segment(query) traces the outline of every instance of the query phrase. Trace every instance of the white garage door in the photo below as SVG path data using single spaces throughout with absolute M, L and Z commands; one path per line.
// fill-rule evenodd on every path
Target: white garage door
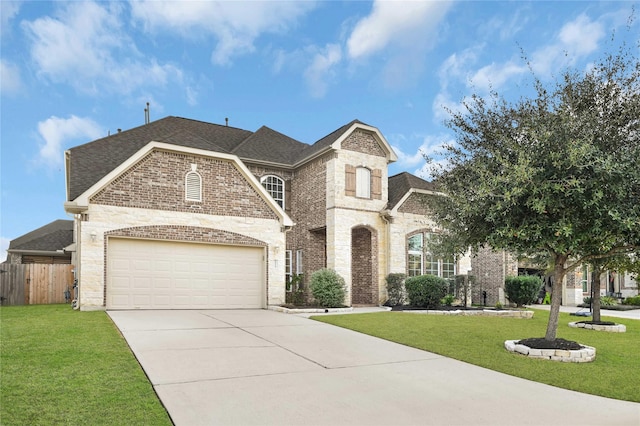
M 264 273 L 263 248 L 144 240 L 111 238 L 108 243 L 107 264 L 107 309 L 212 309 L 263 308 Z

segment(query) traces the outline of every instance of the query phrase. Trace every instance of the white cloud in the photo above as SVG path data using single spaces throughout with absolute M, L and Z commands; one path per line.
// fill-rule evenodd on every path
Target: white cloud
M 56 17 L 49 16 L 30 21 L 23 21 L 23 27 L 31 43 L 31 56 L 38 69 L 38 73 L 56 83 L 62 82 L 71 85 L 78 91 L 95 95 L 102 92 L 128 94 L 142 86 L 164 86 L 170 78 L 181 79 L 183 73 L 176 67 L 169 64 L 160 64 L 154 59 L 146 61 L 137 59 L 140 55 L 133 42 L 125 33 L 121 27 L 122 6 L 118 3 L 72 2 L 63 5 Z
M 0 95 L 14 94 L 18 92 L 23 88 L 23 84 L 20 75 L 20 71 L 18 67 L 14 64 L 4 60 L 0 59 Z
M 61 118 L 54 116 L 38 123 L 38 132 L 44 141 L 44 145 L 41 146 L 39 153 L 40 160 L 49 165 L 59 165 L 62 161 L 62 154 L 63 146 L 67 141 L 81 138 L 91 140 L 99 138 L 103 133 L 99 125 L 89 118 L 82 118 L 72 115 L 68 118 Z
M 328 44 L 325 48 L 315 54 L 309 67 L 305 70 L 304 75 L 307 84 L 313 97 L 321 98 L 325 95 L 329 84 L 328 80 L 335 76 L 334 66 L 339 63 L 342 58 L 342 50 L 340 46 L 336 44 Z
M 6 260 L 7 256 L 7 250 L 9 246 L 10 241 L 8 238 L 4 237 L 0 237 L 0 263 L 4 262 Z
M 392 146 L 398 157 L 398 165 L 403 168 L 413 168 L 423 164 L 422 168 L 427 165 L 425 156 L 435 161 L 439 161 L 445 146 L 454 142 L 448 134 L 432 135 L 420 135 L 416 134 L 408 136 L 396 134 L 389 136 Z M 405 152 L 401 146 L 416 146 L 416 140 L 420 144 L 416 151 L 412 152 Z
M 599 43 L 605 35 L 605 31 L 601 22 L 595 22 L 590 20 L 586 15 L 582 14 L 572 21 L 565 24 L 560 30 L 554 43 L 549 44 L 541 47 L 534 52 L 531 58 L 532 69 L 537 73 L 543 76 L 548 76 L 555 70 L 574 64 L 577 59 L 584 57 L 596 51 L 599 47 Z
M 10 23 L 13 18 L 17 15 L 20 9 L 22 2 L 18 1 L 8 1 L 4 0 L 0 2 L 0 33 L 5 34 L 11 28 Z
M 493 63 L 483 67 L 476 71 L 475 74 L 471 76 L 467 82 L 468 86 L 485 92 L 489 92 L 491 88 L 495 88 L 502 87 L 505 83 L 510 82 L 512 78 L 527 72 L 527 68 L 525 64 L 519 65 L 511 61 L 507 61 L 507 62 L 500 64 Z
M 376 53 L 391 45 L 398 45 L 408 48 L 414 48 L 423 44 L 429 39 L 428 35 L 434 32 L 443 17 L 451 6 L 451 2 L 443 1 L 436 2 L 418 1 L 398 1 L 376 0 L 373 4 L 372 13 L 359 21 L 356 25 L 347 42 L 347 50 L 350 58 L 356 59 L 368 56 Z
M 286 31 L 315 6 L 315 2 L 307 1 L 280 1 L 272 2 L 262 1 L 252 2 L 208 1 L 172 2 L 161 2 L 146 0 L 131 2 L 132 15 L 148 32 L 162 32 L 171 31 L 187 38 L 199 39 L 203 36 L 212 35 L 218 39 L 211 57 L 213 64 L 226 65 L 231 64 L 232 58 L 255 51 L 254 41 L 265 33 L 281 33 Z

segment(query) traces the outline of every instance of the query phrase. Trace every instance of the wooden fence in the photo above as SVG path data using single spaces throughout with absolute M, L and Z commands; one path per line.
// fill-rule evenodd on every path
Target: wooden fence
M 2 305 L 49 304 L 66 303 L 71 302 L 64 297 L 67 290 L 73 298 L 73 265 L 65 264 L 0 264 L 0 300 Z

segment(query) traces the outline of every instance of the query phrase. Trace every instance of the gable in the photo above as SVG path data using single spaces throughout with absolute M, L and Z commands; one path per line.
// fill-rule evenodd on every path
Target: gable
M 382 157 L 386 157 L 386 154 L 375 138 L 372 133 L 357 129 L 356 128 L 341 144 L 341 149 Z
M 140 208 L 198 213 L 222 216 L 233 216 L 277 219 L 276 215 L 267 203 L 238 170 L 233 162 L 225 159 L 207 158 L 185 153 L 160 150 L 153 150 L 89 199 L 91 203 L 111 205 L 122 207 Z M 187 201 L 185 195 L 185 176 L 192 171 L 192 164 L 196 164 L 196 171 L 202 178 L 202 202 Z
M 429 215 L 429 210 L 427 206 L 427 198 L 434 195 L 432 195 L 413 191 L 398 207 L 397 211 L 401 213 L 407 213 L 421 215 Z

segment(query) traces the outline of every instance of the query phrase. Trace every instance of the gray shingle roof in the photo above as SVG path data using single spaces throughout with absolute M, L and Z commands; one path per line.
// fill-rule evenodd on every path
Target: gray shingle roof
M 160 120 L 84 144 L 70 149 L 69 182 L 69 201 L 74 200 L 93 185 L 120 165 L 151 141 L 164 142 L 175 145 L 237 155 L 244 160 L 273 163 L 291 166 L 326 149 L 355 123 L 364 123 L 354 120 L 322 138 L 312 145 L 300 142 L 283 134 L 264 126 L 254 133 L 246 130 L 194 120 L 170 116 Z
M 64 248 L 73 243 L 73 220 L 57 220 L 42 227 L 21 236 L 11 241 L 8 250 L 13 251 L 46 251 L 55 252 Z
M 388 182 L 388 208 L 392 210 L 396 205 L 411 188 L 434 191 L 436 186 L 431 182 L 425 180 L 406 172 L 402 172 L 402 173 L 389 177 Z
M 177 145 L 228 153 L 240 143 L 250 136 L 252 132 L 240 129 L 193 120 L 170 116 L 165 118 L 82 145 L 70 149 L 69 200 L 73 200 L 151 141 L 164 141 Z
M 305 144 L 267 127 L 263 126 L 245 140 L 231 152 L 241 158 L 245 158 L 289 165 L 293 164 L 303 150 L 310 146 Z

